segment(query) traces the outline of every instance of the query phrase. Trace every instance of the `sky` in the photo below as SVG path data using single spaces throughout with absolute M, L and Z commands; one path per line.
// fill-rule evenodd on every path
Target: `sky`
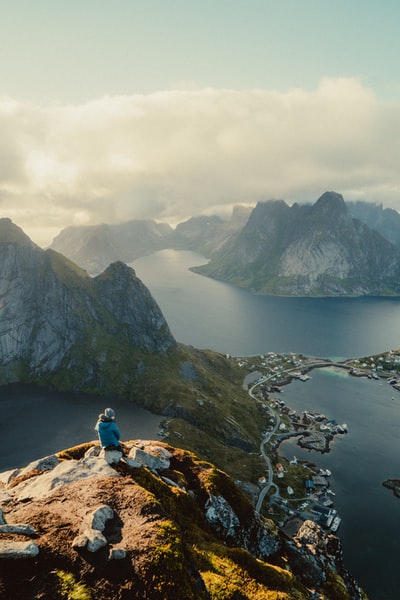
M 315 200 L 327 190 L 339 191 L 346 200 L 365 200 L 400 210 L 400 37 L 398 33 L 400 2 L 395 0 L 51 0 L 0 0 L 0 217 L 8 217 L 44 248 L 67 226 L 122 222 L 132 219 L 153 219 L 174 225 L 196 214 L 229 214 L 236 204 L 254 205 L 258 202 L 279 197 L 290 203 Z

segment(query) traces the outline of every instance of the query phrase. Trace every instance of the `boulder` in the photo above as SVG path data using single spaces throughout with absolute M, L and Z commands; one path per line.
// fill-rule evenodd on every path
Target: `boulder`
M 37 544 L 33 542 L 18 542 L 10 540 L 0 540 L 0 559 L 19 559 L 32 558 L 37 556 L 39 552 L 39 548 Z
M 16 534 L 30 536 L 35 535 L 36 533 L 35 529 L 31 526 L 27 524 L 2 524 L 0 527 L 0 534 Z
M 141 449 L 133 446 L 129 453 L 129 458 L 133 460 L 140 465 L 148 467 L 150 470 L 155 471 L 166 469 L 168 469 L 170 465 L 170 460 L 164 455 L 157 456 Z
M 79 535 L 73 540 L 72 545 L 73 548 L 84 548 L 86 547 L 88 551 L 92 552 L 96 552 L 100 549 L 107 545 L 107 540 L 103 534 L 97 529 L 85 529 L 83 533 Z
M 43 471 L 51 470 L 55 468 L 60 462 L 57 456 L 54 454 L 36 460 L 31 462 L 25 468 L 21 470 L 20 474 L 23 475 L 29 472 L 34 470 Z
M 95 529 L 100 531 L 104 531 L 106 521 L 112 519 L 114 516 L 114 512 L 110 506 L 104 504 L 96 508 L 88 517 L 88 521 L 90 529 Z
M 101 450 L 100 446 L 96 445 L 95 446 L 91 446 L 86 452 L 85 451 L 84 458 L 97 457 L 99 456 Z
M 107 540 L 103 534 L 98 530 L 94 529 L 85 530 L 84 534 L 87 536 L 87 543 L 86 548 L 91 552 L 95 552 L 107 545 Z
M 120 560 L 126 558 L 127 553 L 125 549 L 119 548 L 111 548 L 109 554 L 109 560 Z
M 120 451 L 116 450 L 107 450 L 103 447 L 100 452 L 100 457 L 102 458 L 110 465 L 115 463 L 116 464 L 119 462 L 123 455 L 124 454 Z

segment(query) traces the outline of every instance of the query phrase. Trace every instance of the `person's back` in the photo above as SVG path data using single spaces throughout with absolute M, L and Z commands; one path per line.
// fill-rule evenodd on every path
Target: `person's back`
M 106 408 L 103 414 L 100 414 L 94 430 L 97 431 L 101 447 L 108 449 L 121 449 L 119 442 L 120 438 L 120 432 L 118 427 L 115 422 L 115 414 L 114 410 L 110 408 Z

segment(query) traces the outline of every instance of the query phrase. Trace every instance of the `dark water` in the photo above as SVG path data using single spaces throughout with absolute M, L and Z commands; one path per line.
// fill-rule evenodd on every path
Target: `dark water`
M 400 346 L 400 299 L 370 298 L 286 298 L 259 296 L 245 290 L 189 272 L 188 267 L 206 263 L 205 258 L 195 253 L 166 250 L 137 260 L 133 264 L 137 274 L 149 288 L 162 310 L 176 339 L 181 342 L 200 348 L 209 348 L 236 356 L 260 354 L 271 350 L 277 352 L 301 352 L 309 356 L 338 357 L 364 356 Z
M 336 437 L 330 453 L 324 454 L 303 450 L 293 442 L 286 442 L 280 446 L 282 455 L 289 459 L 294 458 L 312 460 L 322 467 L 332 470 L 331 484 L 336 493 L 335 506 L 342 518 L 339 534 L 343 542 L 345 561 L 352 573 L 362 584 L 372 600 L 393 600 L 398 597 L 400 585 L 400 573 L 398 566 L 400 551 L 400 501 L 388 490 L 381 485 L 386 478 L 400 477 L 399 450 L 400 440 L 400 392 L 394 391 L 388 383 L 371 380 L 353 378 L 345 372 L 325 369 L 312 371 L 312 379 L 305 383 L 295 382 L 285 387 L 281 397 L 290 406 L 299 411 L 306 409 L 322 412 L 328 417 L 348 424 L 349 434 Z
M 1 434 L 0 457 L 0 471 L 24 466 L 30 461 L 78 444 L 98 438 L 94 428 L 98 415 L 103 412 L 106 406 L 104 398 L 45 391 L 30 386 L 12 385 L 0 387 L 0 428 Z M 115 409 L 122 439 L 155 439 L 159 430 L 160 417 L 127 402 L 113 400 L 111 406 Z

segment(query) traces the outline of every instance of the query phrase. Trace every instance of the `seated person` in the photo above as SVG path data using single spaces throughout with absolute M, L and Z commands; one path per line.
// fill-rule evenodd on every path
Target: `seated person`
M 105 408 L 104 414 L 100 414 L 94 430 L 97 431 L 101 447 L 107 450 L 117 450 L 121 452 L 123 451 L 119 443 L 120 437 L 120 432 L 118 427 L 115 422 L 115 411 L 111 408 Z

